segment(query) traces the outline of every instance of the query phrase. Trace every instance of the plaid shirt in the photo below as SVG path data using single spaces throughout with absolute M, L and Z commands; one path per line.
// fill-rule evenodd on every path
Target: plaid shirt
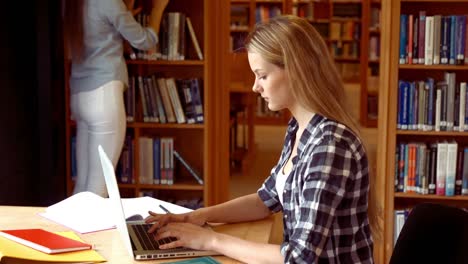
M 290 156 L 298 128 L 297 122 L 294 118 L 289 122 L 284 145 L 279 162 L 272 170 L 270 175 L 258 191 L 259 196 L 272 212 L 283 211 L 284 235 L 281 251 L 285 263 L 373 263 L 373 244 L 367 215 L 369 183 L 368 172 L 368 162 L 365 150 L 359 138 L 343 125 L 319 115 L 315 114 L 304 131 L 297 146 L 297 156 L 292 159 L 293 167 L 285 183 L 283 194 L 283 205 L 279 200 L 275 185 L 277 174 L 284 166 Z

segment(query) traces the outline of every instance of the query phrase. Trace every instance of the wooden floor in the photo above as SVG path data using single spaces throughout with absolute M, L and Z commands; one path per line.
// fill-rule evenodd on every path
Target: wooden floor
M 284 126 L 255 126 L 255 142 L 256 154 L 253 160 L 249 161 L 247 167 L 244 171 L 240 170 L 231 172 L 230 193 L 230 197 L 233 198 L 256 192 L 263 182 L 269 175 L 272 168 L 278 161 L 282 146 L 286 127 Z M 377 151 L 377 129 L 373 128 L 361 128 L 361 136 L 365 143 L 370 164 L 372 171 L 375 171 L 375 166 Z M 273 243 L 280 244 L 282 240 L 282 225 L 281 214 L 277 215 L 271 242 Z M 359 103 L 358 99 L 358 91 L 359 87 L 348 87 L 347 92 L 351 98 L 357 99 L 350 103 L 350 110 L 354 116 L 358 114 L 357 108 Z

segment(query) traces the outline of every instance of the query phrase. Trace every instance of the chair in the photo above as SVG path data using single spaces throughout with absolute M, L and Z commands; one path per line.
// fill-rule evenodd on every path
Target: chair
M 438 263 L 449 264 L 453 263 L 468 264 L 468 212 L 462 209 L 438 204 L 421 204 L 414 207 L 410 213 L 400 233 L 390 260 L 390 264 L 415 263 Z

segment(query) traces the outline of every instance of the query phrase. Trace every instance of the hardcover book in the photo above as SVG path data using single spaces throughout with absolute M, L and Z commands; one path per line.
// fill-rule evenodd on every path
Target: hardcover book
M 1 230 L 0 235 L 6 238 L 21 244 L 43 252 L 45 253 L 52 254 L 76 251 L 91 249 L 93 247 L 89 244 L 68 238 L 42 229 L 17 229 L 15 230 Z

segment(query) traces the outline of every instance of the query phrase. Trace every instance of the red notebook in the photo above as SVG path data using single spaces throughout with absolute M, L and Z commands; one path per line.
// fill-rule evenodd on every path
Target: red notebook
M 1 236 L 37 250 L 50 254 L 60 253 L 83 250 L 92 249 L 92 245 L 78 241 L 65 237 L 59 235 L 42 229 L 18 229 L 16 230 L 0 230 L 0 236 Z

